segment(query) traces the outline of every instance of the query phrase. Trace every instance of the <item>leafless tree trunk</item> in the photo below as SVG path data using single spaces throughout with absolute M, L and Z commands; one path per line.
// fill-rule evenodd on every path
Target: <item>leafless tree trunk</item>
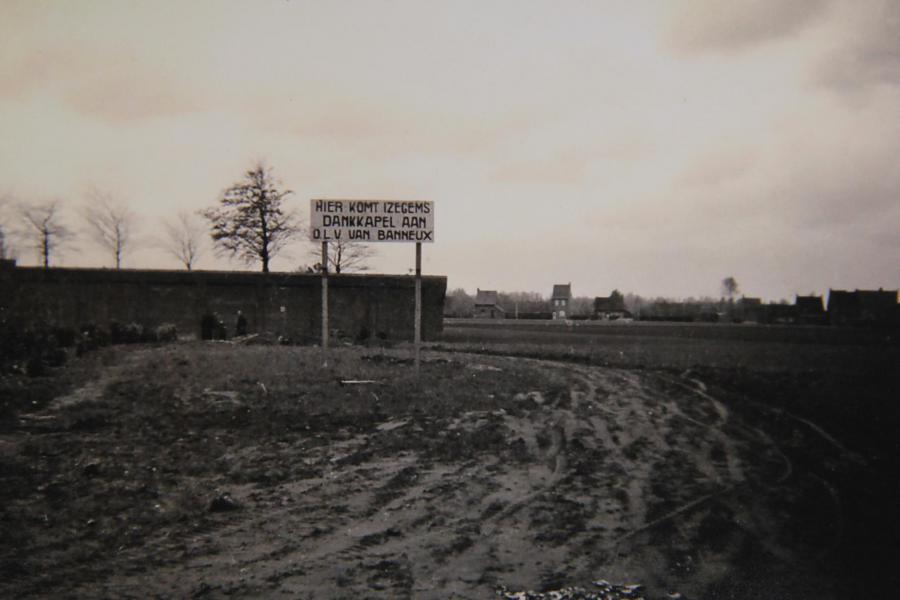
M 87 202 L 83 208 L 82 215 L 93 239 L 98 245 L 113 255 L 116 269 L 120 269 L 124 253 L 129 249 L 132 241 L 132 231 L 135 217 L 133 212 L 126 206 L 113 198 L 110 194 L 97 190 L 93 190 L 89 193 Z
M 202 226 L 196 221 L 196 216 L 183 211 L 178 214 L 176 221 L 163 220 L 164 238 L 159 241 L 159 245 L 167 252 L 179 260 L 187 270 L 191 270 L 195 263 L 203 252 L 203 240 L 205 232 Z
M 734 297 L 739 291 L 739 286 L 735 278 L 730 276 L 723 279 L 721 284 L 722 290 L 723 295 L 727 297 L 731 302 Z
M 11 201 L 8 197 L 4 196 L 0 198 L 0 259 L 15 258 L 15 253 L 10 236 L 10 225 L 11 220 L 8 212 L 12 205 Z
M 24 228 L 22 235 L 30 240 L 39 256 L 44 268 L 50 267 L 51 259 L 74 235 L 71 230 L 62 223 L 61 210 L 62 205 L 58 199 L 35 206 L 21 205 L 20 211 Z

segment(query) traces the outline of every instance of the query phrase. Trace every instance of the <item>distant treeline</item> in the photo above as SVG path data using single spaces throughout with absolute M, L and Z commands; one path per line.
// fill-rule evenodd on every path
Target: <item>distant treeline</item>
M 565 318 L 573 320 L 604 318 L 613 319 L 626 318 L 647 321 L 686 322 L 749 322 L 769 324 L 897 324 L 900 320 L 900 309 L 896 305 L 895 292 L 831 292 L 843 300 L 826 311 L 822 297 L 812 295 L 798 298 L 794 304 L 784 300 L 763 304 L 759 298 L 728 299 L 707 297 L 676 300 L 661 297 L 647 298 L 631 293 L 621 294 L 614 289 L 609 298 L 596 299 L 609 305 L 610 299 L 616 299 L 613 303 L 626 309 L 627 313 L 609 314 L 608 310 L 595 310 L 595 299 L 583 296 L 571 298 Z M 551 319 L 553 311 L 551 300 L 533 292 L 498 292 L 497 303 L 503 310 L 502 315 L 508 319 Z M 469 318 L 475 316 L 475 298 L 458 287 L 447 294 L 443 312 L 446 317 Z M 862 303 L 857 307 L 852 301 Z
M 690 298 L 680 301 L 662 297 L 646 298 L 632 293 L 622 294 L 625 307 L 636 318 L 648 319 L 704 321 L 715 320 L 720 315 L 740 313 L 741 300 L 731 301 L 706 297 L 702 298 Z M 507 318 L 516 318 L 517 313 L 519 319 L 552 318 L 552 300 L 536 292 L 498 292 L 498 305 L 504 309 Z M 447 293 L 444 308 L 444 315 L 448 317 L 469 318 L 474 317 L 475 296 L 468 294 L 463 288 L 456 288 Z M 591 318 L 594 311 L 594 297 L 576 296 L 569 301 L 568 318 L 583 319 Z M 779 305 L 790 306 L 786 300 L 782 300 Z M 611 296 L 619 293 L 614 289 Z

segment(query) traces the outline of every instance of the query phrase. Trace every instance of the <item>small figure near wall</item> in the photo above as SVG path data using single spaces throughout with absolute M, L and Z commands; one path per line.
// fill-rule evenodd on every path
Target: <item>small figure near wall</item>
M 223 340 L 227 339 L 227 329 L 217 313 L 207 310 L 203 315 L 201 319 L 201 339 L 206 340 Z
M 247 334 L 247 321 L 242 312 L 243 311 L 238 310 L 235 328 L 235 336 L 238 337 L 243 336 Z
M 201 321 L 201 340 L 210 340 L 214 339 L 216 327 L 216 320 L 215 316 L 211 311 L 207 310 L 202 316 Z

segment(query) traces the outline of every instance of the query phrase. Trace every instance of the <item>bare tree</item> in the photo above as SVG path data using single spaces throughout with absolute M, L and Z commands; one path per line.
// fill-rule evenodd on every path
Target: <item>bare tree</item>
M 88 195 L 88 200 L 82 210 L 82 216 L 87 224 L 90 235 L 97 245 L 111 253 L 114 257 L 116 269 L 120 269 L 124 253 L 131 247 L 135 215 L 129 208 L 119 201 L 115 200 L 110 194 L 97 190 L 91 190 Z
M 369 270 L 368 261 L 377 254 L 371 246 L 353 241 L 337 240 L 328 242 L 328 261 L 329 271 L 336 274 L 355 271 L 359 272 Z M 310 250 L 309 256 L 320 261 L 312 268 L 316 272 L 321 271 L 321 249 L 317 246 Z
M 74 235 L 72 231 L 62 223 L 62 205 L 60 200 L 54 200 L 37 205 L 20 205 L 20 212 L 23 229 L 21 234 L 23 238 L 29 240 L 37 252 L 44 268 L 50 267 L 51 258 L 55 256 Z
M 569 302 L 569 308 L 567 312 L 567 317 L 588 317 L 593 313 L 594 303 L 594 297 L 582 296 L 573 296 Z
M 723 296 L 727 297 L 729 301 L 733 301 L 734 297 L 739 293 L 739 286 L 735 278 L 730 276 L 723 279 L 721 283 L 721 287 Z
M 448 316 L 455 317 L 468 318 L 473 316 L 475 303 L 475 298 L 471 296 L 462 288 L 457 288 L 447 292 L 444 308 L 444 314 Z
M 279 189 L 278 183 L 262 163 L 258 163 L 254 168 L 246 172 L 242 181 L 226 189 L 220 199 L 220 206 L 205 210 L 200 213 L 210 221 L 211 237 L 218 251 L 240 259 L 249 265 L 259 260 L 263 272 L 268 272 L 270 260 L 293 238 L 300 232 L 300 222 L 296 212 L 282 208 L 284 198 L 293 192 Z
M 176 221 L 163 220 L 164 238 L 159 240 L 159 245 L 167 252 L 179 260 L 187 270 L 191 270 L 195 263 L 202 254 L 204 250 L 202 242 L 204 234 L 203 226 L 197 222 L 196 218 L 193 214 L 183 211 L 178 213 Z
M 11 228 L 10 224 L 12 220 L 9 213 L 13 203 L 9 197 L 4 196 L 0 198 L 0 259 L 14 258 L 16 254 L 11 238 Z

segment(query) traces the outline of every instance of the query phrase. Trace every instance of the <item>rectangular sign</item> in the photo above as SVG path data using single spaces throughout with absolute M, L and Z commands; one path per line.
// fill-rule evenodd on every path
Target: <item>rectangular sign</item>
M 411 242 L 434 243 L 434 201 L 357 200 L 335 199 L 312 199 L 310 203 L 310 239 L 315 242 L 334 241 L 345 241 L 366 243 L 383 242 Z

